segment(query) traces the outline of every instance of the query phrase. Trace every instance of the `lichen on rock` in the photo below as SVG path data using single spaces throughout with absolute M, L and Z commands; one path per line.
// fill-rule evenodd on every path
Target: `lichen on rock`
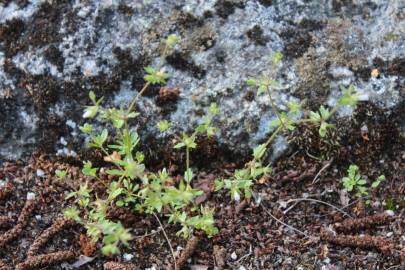
M 259 76 L 268 70 L 271 64 L 270 53 L 281 50 L 285 55 L 278 79 L 282 82 L 281 94 L 276 97 L 277 106 L 283 106 L 291 99 L 306 100 L 307 105 L 313 109 L 324 103 L 332 104 L 339 90 L 339 84 L 354 84 L 364 97 L 389 113 L 404 102 L 405 77 L 403 65 L 405 57 L 405 16 L 400 1 L 262 1 L 228 0 L 190 1 L 126 1 L 104 0 L 100 1 L 34 1 L 24 5 L 8 2 L 0 4 L 0 160 L 15 159 L 29 155 L 33 150 L 42 149 L 61 155 L 76 155 L 85 138 L 71 125 L 80 126 L 83 106 L 87 103 L 87 92 L 91 90 L 106 97 L 106 105 L 126 105 L 143 85 L 143 66 L 156 64 L 162 48 L 160 41 L 169 34 L 177 34 L 182 41 L 167 58 L 166 71 L 172 75 L 166 87 L 179 89 L 179 97 L 168 105 L 158 101 L 159 88 L 154 87 L 139 101 L 138 108 L 143 114 L 136 126 L 144 138 L 157 137 L 156 123 L 164 118 L 172 121 L 172 132 L 188 131 L 195 125 L 210 102 L 216 102 L 219 106 L 217 142 L 234 153 L 245 153 L 266 138 L 271 131 L 268 123 L 275 117 L 266 97 L 251 95 L 245 80 L 252 76 Z M 279 139 L 274 149 L 284 149 L 285 140 Z M 378 69 L 378 76 L 373 77 L 371 71 Z M 351 112 L 341 112 L 340 116 L 350 116 Z

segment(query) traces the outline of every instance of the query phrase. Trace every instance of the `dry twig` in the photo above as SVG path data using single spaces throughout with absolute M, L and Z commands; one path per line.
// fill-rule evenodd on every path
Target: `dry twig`
M 320 203 L 331 207 L 332 208 L 336 210 L 344 215 L 345 215 L 351 218 L 351 215 L 339 208 L 331 204 L 320 200 L 309 198 L 299 198 L 297 199 L 291 199 L 286 202 L 288 203 L 292 202 L 296 202 L 297 203 L 283 212 L 285 214 L 289 211 L 299 202 L 304 201 L 308 201 Z
M 273 215 L 266 207 L 261 204 L 262 207 L 268 215 L 272 218 L 277 222 L 285 226 L 290 229 L 299 233 L 309 238 L 310 236 L 307 234 L 286 223 L 282 221 Z
M 154 213 L 153 214 L 154 216 L 158 222 L 166 240 L 169 246 L 174 262 L 174 270 L 178 270 L 176 260 L 173 248 L 169 239 L 163 225 L 162 224 L 158 216 Z

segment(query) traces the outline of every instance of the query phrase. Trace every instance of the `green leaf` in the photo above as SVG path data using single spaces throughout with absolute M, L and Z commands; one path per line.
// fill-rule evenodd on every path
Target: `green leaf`
M 193 173 L 191 169 L 190 168 L 185 172 L 184 177 L 185 181 L 190 184 L 192 180 L 193 176 Z
M 363 180 L 360 180 L 356 183 L 359 185 L 365 185 L 367 182 L 366 181 L 362 179 Z
M 117 169 L 111 169 L 106 171 L 107 173 L 107 174 L 119 176 L 125 175 L 125 171 Z
M 330 113 L 329 109 L 326 108 L 322 105 L 321 104 L 319 111 L 322 119 L 324 119 L 324 120 L 329 118 L 330 117 Z
M 215 113 L 216 115 L 218 111 L 217 104 L 215 102 L 212 102 L 210 105 L 210 112 L 215 115 Z
M 260 160 L 263 156 L 265 153 L 267 149 L 266 144 L 262 144 L 254 148 L 253 155 L 256 160 Z
M 327 133 L 327 130 L 336 127 L 332 124 L 330 124 L 326 122 L 322 121 L 320 126 L 319 129 L 319 134 L 321 137 L 325 137 Z
M 347 88 L 346 88 L 342 85 L 340 85 L 340 88 L 343 93 L 343 95 L 338 101 L 338 106 L 342 106 L 346 105 L 348 106 L 355 107 L 358 101 L 358 95 L 353 85 L 351 85 Z
M 96 177 L 96 173 L 98 168 L 92 168 L 92 164 L 91 161 L 87 161 L 83 162 L 84 165 L 82 171 L 84 175 L 89 176 Z
M 85 123 L 83 126 L 79 127 L 82 132 L 86 134 L 91 134 L 92 130 L 93 130 L 93 126 L 89 124 Z
M 378 181 L 374 181 L 371 186 L 373 188 L 377 188 L 380 184 L 382 182 Z
M 144 161 L 144 157 L 145 158 L 143 153 L 138 151 L 137 153 L 136 151 L 136 158 L 137 162 L 141 163 L 142 162 Z
M 94 92 L 92 90 L 91 92 L 90 90 L 89 95 L 90 100 L 94 102 L 95 104 L 96 102 L 96 97 Z
M 256 86 L 257 84 L 256 80 L 254 79 L 249 79 L 246 81 L 248 86 Z
M 171 124 L 170 123 L 170 122 L 166 120 L 161 120 L 163 121 L 159 121 L 157 125 L 159 130 L 161 131 L 159 132 L 164 132 L 168 130 L 169 129 Z
M 296 114 L 301 109 L 301 105 L 297 102 L 293 101 L 289 101 L 287 105 L 289 109 L 289 114 Z
M 208 126 L 204 123 L 205 124 L 201 124 L 196 127 L 195 130 L 196 133 L 202 133 L 206 131 L 207 127 Z
M 166 39 L 165 42 L 165 43 L 169 48 L 173 48 L 173 47 L 179 40 L 178 36 L 174 34 L 169 35 Z
M 125 202 L 121 200 L 118 200 L 116 203 L 117 206 L 119 207 L 123 207 L 125 204 Z
M 185 147 L 185 145 L 182 141 L 181 143 L 177 143 L 174 147 L 175 149 L 179 149 L 180 148 Z
M 320 123 L 322 118 L 320 114 L 317 112 L 310 111 L 310 120 L 311 120 L 316 123 Z
M 271 57 L 272 60 L 274 64 L 278 65 L 281 61 L 283 57 L 283 54 L 280 52 L 276 52 L 272 54 Z
M 103 131 L 98 135 L 93 137 L 93 143 L 90 145 L 98 148 L 102 148 L 104 144 L 108 137 L 108 131 L 107 129 L 103 129 Z
M 59 179 L 63 179 L 67 176 L 67 172 L 66 170 L 62 170 L 57 169 L 55 170 L 55 174 Z
M 169 75 L 163 71 L 162 70 L 158 71 L 152 67 L 150 66 L 146 67 L 144 69 L 147 73 L 148 74 L 144 76 L 145 81 L 149 82 L 152 84 L 165 84 L 167 79 L 169 78 Z
M 215 135 L 216 129 L 216 128 L 209 126 L 206 131 L 207 132 L 207 136 L 210 137 L 214 135 Z
M 386 180 L 386 179 L 385 175 L 380 175 L 377 179 L 377 181 L 381 182 Z
M 82 117 L 85 118 L 94 118 L 96 115 L 98 111 L 99 107 L 98 105 L 93 105 L 95 106 L 86 106 L 86 108 L 84 113 Z
M 69 219 L 79 222 L 81 221 L 80 215 L 79 217 L 80 212 L 77 208 L 73 207 L 71 207 L 66 209 L 63 212 L 64 216 Z
M 223 180 L 224 179 L 215 179 L 214 183 L 215 189 L 215 191 L 218 191 L 224 188 L 225 184 Z
M 119 253 L 119 250 L 117 246 L 113 244 L 106 244 L 108 245 L 104 245 L 101 250 L 103 255 L 110 256 L 110 255 L 114 255 Z

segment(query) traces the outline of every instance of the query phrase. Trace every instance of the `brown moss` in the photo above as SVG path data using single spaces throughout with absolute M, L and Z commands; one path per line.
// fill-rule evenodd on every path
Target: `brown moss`
M 25 270 L 42 268 L 66 261 L 75 258 L 76 254 L 72 251 L 59 251 L 61 252 L 56 252 L 27 258 L 27 260 L 22 263 L 18 264 L 15 269 L 18 270 Z
M 6 198 L 11 194 L 14 189 L 14 185 L 11 183 L 6 183 L 4 186 L 0 187 L 0 200 L 4 200 Z
M 178 261 L 176 261 L 178 269 L 181 269 L 187 261 L 193 254 L 195 251 L 197 246 L 200 241 L 200 237 L 193 235 L 188 241 L 185 248 L 184 249 L 181 253 L 181 254 L 176 260 Z
M 351 219 L 347 219 L 339 223 L 335 223 L 334 226 L 335 230 L 339 232 L 350 232 L 355 231 L 361 229 L 368 229 L 379 225 L 386 224 L 392 221 L 393 217 L 385 213 L 381 213 L 383 214 L 377 214 L 369 216 L 363 218 Z
M 27 200 L 19 216 L 17 223 L 15 227 L 7 231 L 3 234 L 0 237 L 0 247 L 4 247 L 7 243 L 13 240 L 19 236 L 28 223 L 30 216 L 34 209 L 36 205 L 36 201 L 34 200 Z
M 108 262 L 104 264 L 103 269 L 106 270 L 133 270 L 137 269 L 135 265 L 131 264 L 127 264 L 115 262 Z
M 321 240 L 340 246 L 351 247 L 366 248 L 364 249 L 374 248 L 386 255 L 392 254 L 394 250 L 394 243 L 382 237 L 378 236 L 374 236 L 366 235 L 362 236 L 340 235 L 334 235 L 331 233 L 324 231 L 321 234 Z
M 73 225 L 74 223 L 73 221 L 65 219 L 66 218 L 58 218 L 53 224 L 53 225 L 40 234 L 34 241 L 30 247 L 27 253 L 27 256 L 30 257 L 34 256 L 38 252 L 40 248 L 46 244 L 50 239 L 52 237 L 67 227 Z

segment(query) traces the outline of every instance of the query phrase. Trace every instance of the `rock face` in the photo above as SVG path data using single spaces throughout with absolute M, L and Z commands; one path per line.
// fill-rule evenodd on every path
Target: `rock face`
M 217 102 L 219 108 L 217 141 L 231 151 L 247 151 L 270 133 L 269 122 L 275 117 L 265 96 L 256 96 L 255 91 L 246 85 L 247 78 L 265 73 L 271 65 L 270 53 L 281 50 L 285 56 L 279 73 L 282 89 L 276 98 L 279 106 L 283 107 L 291 99 L 306 100 L 308 106 L 314 108 L 324 103 L 332 105 L 337 94 L 339 84 L 354 84 L 368 100 L 388 112 L 404 110 L 405 82 L 405 1 L 322 0 L 318 1 L 213 0 L 202 1 L 176 0 L 159 1 L 155 0 L 133 1 L 104 0 L 70 1 L 66 0 L 44 1 L 5 0 L 0 3 L 0 160 L 21 158 L 38 149 L 73 157 L 82 144 L 83 138 L 77 127 L 81 124 L 82 107 L 88 103 L 87 94 L 90 89 L 106 97 L 106 105 L 126 105 L 143 85 L 143 67 L 157 62 L 161 49 L 161 40 L 170 34 L 177 34 L 182 40 L 167 58 L 166 70 L 172 75 L 166 87 L 179 89 L 179 97 L 166 100 L 158 99 L 159 87 L 153 87 L 140 101 L 137 108 L 143 113 L 136 125 L 143 138 L 158 138 L 156 124 L 161 119 L 171 120 L 174 132 L 188 131 L 197 124 L 210 102 Z M 284 147 L 283 140 L 278 140 L 278 151 Z

